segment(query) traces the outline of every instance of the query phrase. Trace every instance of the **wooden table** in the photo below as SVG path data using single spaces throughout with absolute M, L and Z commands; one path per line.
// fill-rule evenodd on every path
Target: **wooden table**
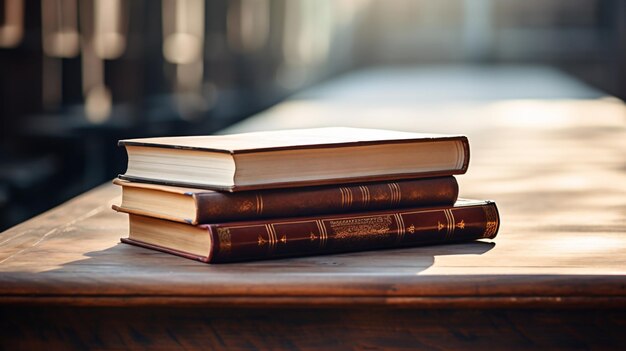
M 296 97 L 232 130 L 334 124 L 461 133 L 468 134 L 473 152 L 469 172 L 458 178 L 462 196 L 497 200 L 503 221 L 498 237 L 492 242 L 485 242 L 220 265 L 209 265 L 118 243 L 127 232 L 127 217 L 110 210 L 111 204 L 119 202 L 119 188 L 106 184 L 0 234 L 0 349 L 100 349 L 134 347 L 156 349 L 185 348 L 270 349 L 485 348 L 622 348 L 626 346 L 626 107 L 615 99 L 579 99 L 475 101 L 439 104 L 368 101 L 358 104 L 343 100 Z

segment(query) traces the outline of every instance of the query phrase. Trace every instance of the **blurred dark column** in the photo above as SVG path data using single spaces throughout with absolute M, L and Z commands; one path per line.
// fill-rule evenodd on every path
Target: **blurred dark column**
M 352 38 L 344 34 L 356 28 L 355 22 L 344 20 L 367 2 L 320 0 L 163 0 L 157 2 L 141 0 L 0 0 L 0 230 L 27 218 L 124 172 L 126 161 L 124 151 L 116 146 L 117 139 L 163 135 L 210 134 L 268 107 L 296 91 L 355 65 L 348 54 Z M 289 56 L 296 47 L 296 57 Z

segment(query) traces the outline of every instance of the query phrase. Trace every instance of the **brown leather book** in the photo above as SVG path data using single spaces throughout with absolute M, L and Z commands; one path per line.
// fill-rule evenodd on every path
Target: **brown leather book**
M 130 214 L 129 238 L 121 238 L 122 242 L 157 250 L 208 263 L 217 263 L 272 258 L 321 254 L 429 244 L 440 244 L 495 237 L 499 228 L 499 217 L 495 202 L 459 199 L 454 206 L 363 212 L 359 213 L 237 222 L 194 226 L 160 219 Z
M 235 193 L 132 182 L 116 179 L 113 183 L 123 187 L 122 205 L 113 207 L 119 211 L 192 224 L 213 223 L 260 218 L 287 217 L 333 213 L 342 213 L 368 210 L 441 205 L 451 205 L 456 201 L 458 194 L 458 186 L 455 177 L 446 177 L 399 181 L 280 189 L 270 189 Z
M 469 162 L 469 145 L 466 136 L 458 135 L 424 134 L 374 129 L 348 128 L 315 128 L 305 129 L 259 132 L 228 135 L 150 138 L 122 140 L 118 144 L 124 146 L 128 154 L 128 168 L 120 178 L 133 181 L 202 188 L 225 191 L 237 191 L 350 183 L 446 176 L 465 173 Z

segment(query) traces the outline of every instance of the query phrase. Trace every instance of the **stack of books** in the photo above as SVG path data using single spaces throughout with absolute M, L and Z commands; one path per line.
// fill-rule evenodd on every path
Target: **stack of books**
M 499 215 L 494 201 L 458 200 L 458 184 L 453 175 L 466 173 L 469 160 L 469 144 L 466 136 L 425 134 L 357 128 L 318 128 L 212 136 L 172 137 L 120 140 L 128 154 L 128 169 L 113 182 L 123 188 L 122 204 L 113 209 L 129 214 L 129 236 L 120 240 L 126 243 L 211 263 L 321 254 L 467 241 L 495 237 L 499 226 Z

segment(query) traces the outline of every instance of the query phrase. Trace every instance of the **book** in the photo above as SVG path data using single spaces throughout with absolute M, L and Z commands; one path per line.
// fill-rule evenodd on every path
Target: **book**
M 257 218 L 288 217 L 333 213 L 339 213 L 388 208 L 398 208 L 441 205 L 451 205 L 456 201 L 458 194 L 458 184 L 453 176 L 446 177 L 396 181 L 323 186 L 236 192 L 235 193 L 132 182 L 116 179 L 113 183 L 122 187 L 122 204 L 115 210 L 191 224 L 214 223 Z
M 439 244 L 474 240 L 484 238 L 495 238 L 499 228 L 499 217 L 496 203 L 489 201 L 459 200 L 452 206 L 376 211 L 346 214 L 287 218 L 200 225 L 196 226 L 133 214 L 129 215 L 130 229 L 128 238 L 121 238 L 122 242 L 173 254 L 207 263 L 219 263 L 250 260 L 294 256 L 300 256 L 432 244 Z
M 469 160 L 469 146 L 467 138 L 461 135 L 422 134 L 386 130 L 334 127 L 260 132 L 226 135 L 151 138 L 120 140 L 118 144 L 125 147 L 128 155 L 127 171 L 119 178 L 133 181 L 202 188 L 225 191 L 239 191 L 276 188 L 419 178 L 461 174 L 466 172 Z

